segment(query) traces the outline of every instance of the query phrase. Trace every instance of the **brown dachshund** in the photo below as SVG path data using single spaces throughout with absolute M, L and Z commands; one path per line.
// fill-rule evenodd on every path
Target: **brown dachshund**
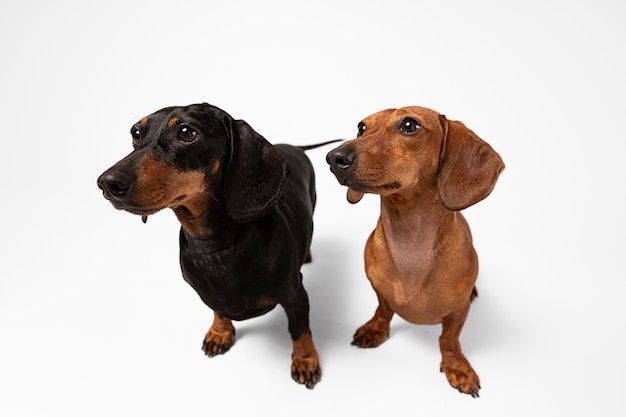
M 302 283 L 301 265 L 311 260 L 309 251 L 313 229 L 313 212 L 316 200 L 315 182 L 313 166 L 303 151 L 323 144 L 298 147 L 284 144 L 272 145 L 243 120 L 236 120 L 219 108 L 204 103 L 181 107 L 166 107 L 140 120 L 131 129 L 134 151 L 103 173 L 97 182 L 105 197 L 117 208 L 142 216 L 143 220 L 162 209 L 171 208 L 181 223 L 180 240 L 180 261 L 183 277 L 214 312 L 214 321 L 203 341 L 203 351 L 210 357 L 227 352 L 235 342 L 235 329 L 232 322 L 265 314 L 279 304 L 284 308 L 293 345 L 291 372 L 293 380 L 312 389 L 321 377 L 321 368 L 309 325 L 309 301 Z
M 461 122 L 448 120 L 442 114 L 419 106 L 381 111 L 368 117 L 358 125 L 358 137 L 339 146 L 327 155 L 327 161 L 339 182 L 348 187 L 347 199 L 351 203 L 358 203 L 365 192 L 379 194 L 381 198 L 381 213 L 378 222 L 365 247 L 365 267 L 367 276 L 378 296 L 379 304 L 373 318 L 356 331 L 352 344 L 361 347 L 377 347 L 389 336 L 390 322 L 394 313 L 415 324 L 442 324 L 440 343 L 442 358 L 440 369 L 445 373 L 450 384 L 461 392 L 477 397 L 480 387 L 478 376 L 462 352 L 459 337 L 470 308 L 470 303 L 477 294 L 475 286 L 478 269 L 478 262 L 468 224 L 459 211 L 480 201 L 490 194 L 504 165 L 499 155 Z

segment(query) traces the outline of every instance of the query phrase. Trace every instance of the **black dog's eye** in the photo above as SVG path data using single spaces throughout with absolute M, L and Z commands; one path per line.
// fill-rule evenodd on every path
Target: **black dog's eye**
M 135 145 L 140 141 L 141 137 L 141 133 L 139 128 L 135 126 L 133 126 L 130 131 L 133 142 Z
M 399 129 L 402 134 L 407 135 L 412 135 L 416 133 L 421 127 L 421 126 L 415 119 L 407 117 L 407 118 L 402 119 L 400 123 Z
M 358 131 L 357 136 L 362 136 L 364 133 L 366 129 L 366 125 L 362 122 L 361 121 L 358 125 Z
M 181 125 L 178 131 L 177 138 L 182 141 L 185 142 L 191 142 L 195 140 L 197 136 L 197 134 L 195 130 L 189 126 L 187 125 Z

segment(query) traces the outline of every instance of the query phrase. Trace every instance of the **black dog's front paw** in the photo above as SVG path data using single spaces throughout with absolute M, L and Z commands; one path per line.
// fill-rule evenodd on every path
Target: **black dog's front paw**
M 309 389 L 313 389 L 316 384 L 320 381 L 321 377 L 321 368 L 320 368 L 318 359 L 316 356 L 312 358 L 294 358 L 293 360 L 291 369 L 292 379 L 298 383 L 305 385 Z
M 232 331 L 218 332 L 210 328 L 206 335 L 203 342 L 202 349 L 207 356 L 212 357 L 225 353 L 235 344 L 235 333 L 234 328 Z
M 291 373 L 293 380 L 300 384 L 304 385 L 309 389 L 313 389 L 316 384 L 320 381 L 322 373 L 319 361 L 319 356 L 313 342 L 310 331 L 308 331 L 300 337 L 293 340 L 293 352 L 292 356 Z

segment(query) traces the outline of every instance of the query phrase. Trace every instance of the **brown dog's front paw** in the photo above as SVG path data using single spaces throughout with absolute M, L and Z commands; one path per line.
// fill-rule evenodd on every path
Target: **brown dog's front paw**
M 451 386 L 461 392 L 470 395 L 474 398 L 478 398 L 479 396 L 480 385 L 478 376 L 471 366 L 467 361 L 453 361 L 456 363 L 450 364 L 442 364 L 440 370 L 444 372 Z
M 321 370 L 318 359 L 317 357 L 307 357 L 305 358 L 293 358 L 291 368 L 291 372 L 293 380 L 304 385 L 309 389 L 313 389 L 317 382 L 321 381 Z
M 384 342 L 389 336 L 389 327 L 387 326 L 382 328 L 371 325 L 368 323 L 356 330 L 353 338 L 352 345 L 362 348 L 373 348 L 378 346 Z
M 217 355 L 226 353 L 235 343 L 235 330 L 219 332 L 210 328 L 206 335 L 203 342 L 202 349 L 207 356 L 212 357 Z

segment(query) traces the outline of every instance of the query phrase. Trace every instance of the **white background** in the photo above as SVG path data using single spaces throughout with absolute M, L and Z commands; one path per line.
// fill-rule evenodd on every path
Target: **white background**
M 626 6 L 621 1 L 315 1 L 109 1 L 105 2 L 27 0 L 0 4 L 0 180 L 0 416 L 79 416 L 318 415 L 380 415 L 384 413 L 430 416 L 622 415 L 626 313 L 623 301 L 626 275 L 624 246 L 626 73 Z M 302 268 L 311 301 L 312 332 L 322 359 L 323 379 L 312 392 L 292 382 L 289 373 L 291 345 L 282 308 L 260 318 L 237 323 L 238 342 L 226 355 L 208 360 L 199 348 L 213 315 L 181 277 L 178 262 L 178 222 L 170 211 L 153 215 L 145 226 L 136 216 L 113 209 L 96 187 L 96 176 L 132 150 L 129 129 L 138 119 L 162 107 L 207 101 L 248 122 L 271 142 L 307 144 L 338 137 L 353 138 L 360 119 L 383 108 L 416 105 L 428 106 L 464 123 L 499 151 L 507 166 L 490 198 L 466 210 L 481 262 L 479 292 L 461 337 L 465 352 L 482 380 L 480 400 L 456 393 L 439 372 L 438 326 L 415 326 L 395 317 L 389 340 L 377 349 L 363 351 L 349 345 L 354 330 L 372 316 L 377 302 L 363 271 L 362 249 L 378 215 L 378 198 L 368 195 L 355 207 L 345 201 L 345 191 L 330 173 L 324 159 L 330 147 L 309 152 L 318 176 L 318 201 L 312 263 Z

